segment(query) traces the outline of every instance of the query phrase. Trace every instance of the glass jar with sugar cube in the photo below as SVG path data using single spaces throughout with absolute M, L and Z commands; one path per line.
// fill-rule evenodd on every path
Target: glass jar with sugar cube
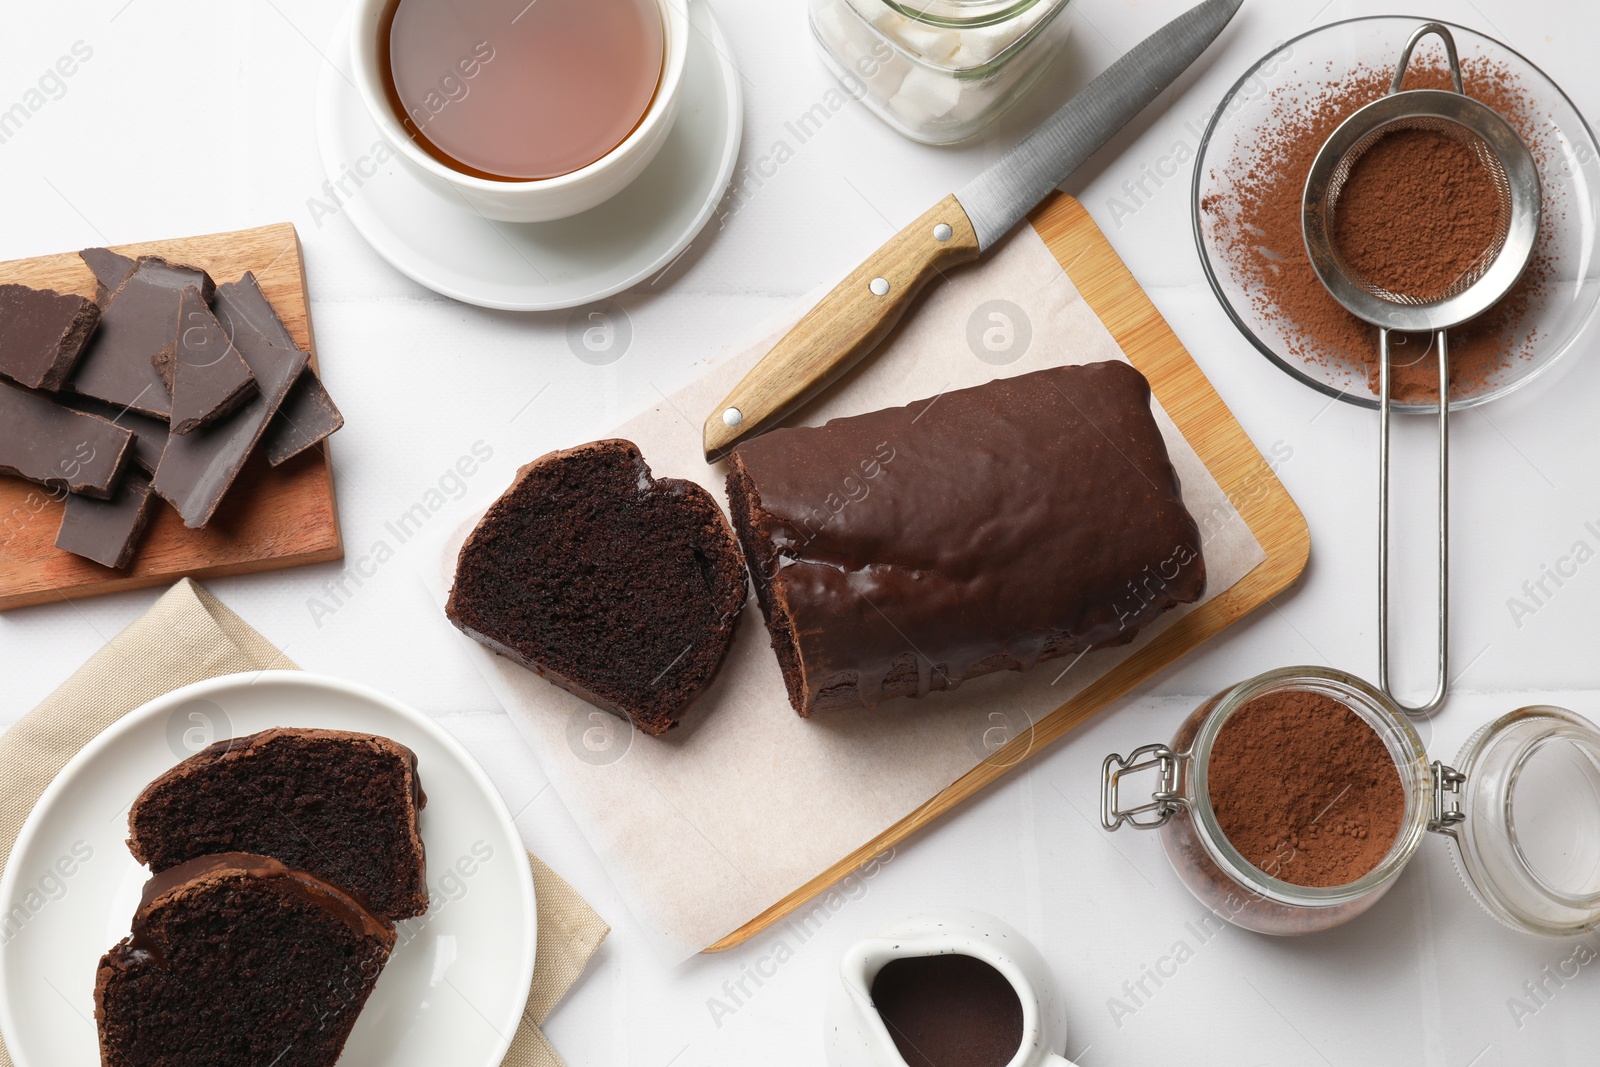
M 993 122 L 1033 85 L 1067 37 L 1070 23 L 1061 16 L 1069 0 L 810 0 L 810 21 L 825 61 L 843 86 L 892 127 L 912 139 L 931 144 L 950 144 L 972 138 Z

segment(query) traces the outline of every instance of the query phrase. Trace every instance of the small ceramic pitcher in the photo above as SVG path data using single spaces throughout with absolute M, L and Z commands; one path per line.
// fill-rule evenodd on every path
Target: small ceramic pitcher
M 1065 1007 L 1056 995 L 1049 968 L 1036 948 L 1011 926 L 991 916 L 966 909 L 943 909 L 909 917 L 850 947 L 841 963 L 841 982 L 830 999 L 826 1019 L 827 1058 L 830 1067 L 907 1067 L 872 1000 L 870 989 L 879 971 L 893 959 L 959 953 L 984 961 L 1005 977 L 1018 995 L 1023 1017 L 1020 1047 L 1005 1067 L 1074 1067 L 1054 1050 L 1063 1048 L 1066 1040 Z

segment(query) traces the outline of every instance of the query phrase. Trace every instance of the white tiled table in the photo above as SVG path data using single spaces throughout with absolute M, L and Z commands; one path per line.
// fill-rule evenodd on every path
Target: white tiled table
M 1540 972 L 1574 958 L 1575 944 L 1538 941 L 1498 927 L 1462 892 L 1441 841 L 1432 841 L 1388 899 L 1362 920 L 1327 936 L 1281 942 L 1230 929 L 1203 942 L 1187 926 L 1204 912 L 1175 882 L 1152 836 L 1102 834 L 1093 815 L 1099 761 L 1106 752 L 1166 738 L 1198 697 L 1273 665 L 1322 661 L 1373 674 L 1375 417 L 1319 398 L 1268 365 L 1236 332 L 1208 292 L 1191 243 L 1186 181 L 1168 182 L 1130 216 L 1114 219 L 1108 199 L 1145 164 L 1190 144 L 1227 85 L 1273 43 L 1321 22 L 1385 9 L 1341 0 L 1252 0 L 1207 62 L 1069 181 L 1258 444 L 1290 452 L 1279 473 L 1311 521 L 1315 556 L 1303 585 L 909 846 L 817 929 L 775 929 L 739 951 L 669 967 L 653 956 L 524 745 L 424 593 L 406 548 L 327 614 L 338 565 L 217 582 L 211 588 L 305 667 L 376 685 L 434 714 L 484 762 L 519 818 L 527 843 L 574 882 L 617 928 L 592 970 L 548 1028 L 572 1065 L 820 1064 L 821 1007 L 841 949 L 876 926 L 930 903 L 959 903 L 1003 915 L 1039 942 L 1069 997 L 1074 1053 L 1086 1064 L 1425 1064 L 1436 1067 L 1593 1062 L 1600 963 L 1557 986 Z M 686 381 L 698 360 L 859 258 L 994 157 L 1019 134 L 1020 118 L 974 147 L 942 152 L 901 141 L 855 104 L 837 113 L 656 285 L 621 297 L 634 337 L 624 358 L 601 368 L 576 359 L 565 342 L 566 315 L 497 314 L 455 304 L 411 284 L 372 253 L 344 218 L 312 213 L 323 182 L 311 115 L 319 65 L 342 5 L 280 0 L 190 6 L 162 0 L 13 5 L 0 45 L 0 109 L 17 100 L 78 41 L 93 55 L 0 144 L 1 258 L 293 220 L 305 244 L 326 379 L 350 420 L 334 443 L 342 516 L 353 561 L 480 440 L 494 451 L 468 491 L 504 483 L 520 461 L 593 435 Z M 1600 568 L 1585 568 L 1519 627 L 1506 602 L 1600 523 L 1593 416 L 1600 366 L 1583 351 L 1558 379 L 1455 422 L 1455 651 L 1461 671 L 1452 705 L 1430 728 L 1437 755 L 1449 758 L 1470 730 L 1500 712 L 1539 698 L 1600 717 Z M 831 84 L 813 53 L 801 0 L 715 0 L 745 77 L 745 165 L 765 157 Z M 0 727 L 13 721 L 155 598 L 151 591 L 0 615 Z M 1600 14 L 1556 0 L 1438 0 L 1426 11 L 1504 38 L 1552 74 L 1587 112 L 1600 116 L 1600 70 L 1592 55 Z M 1186 0 L 1076 0 L 1071 55 L 1044 94 L 1065 95 L 1186 5 Z M 1175 975 L 1132 1001 L 1124 989 L 1184 941 L 1191 951 Z M 1404 663 L 1425 668 L 1432 621 L 1418 615 Z M 1548 992 L 1518 1016 L 1508 1003 L 1543 978 Z M 793 953 L 759 988 L 742 975 L 768 971 L 781 940 Z M 1400 443 L 1424 447 L 1427 428 L 1409 425 Z M 1429 574 L 1425 535 L 1415 540 L 1417 569 Z M 1407 603 L 1429 604 L 1425 579 Z

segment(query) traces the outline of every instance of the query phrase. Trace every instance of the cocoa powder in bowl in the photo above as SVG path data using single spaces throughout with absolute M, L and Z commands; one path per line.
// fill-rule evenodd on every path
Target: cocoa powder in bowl
M 1230 715 L 1212 745 L 1208 764 L 1209 798 L 1218 825 L 1230 843 L 1253 865 L 1280 880 L 1307 887 L 1331 887 L 1351 884 L 1378 867 L 1397 839 L 1405 815 L 1406 792 L 1393 756 L 1374 728 L 1339 700 L 1315 691 L 1284 689 L 1256 696 Z
M 1250 313 L 1281 336 L 1270 340 L 1282 356 L 1322 366 L 1378 393 L 1378 330 L 1347 312 L 1324 288 L 1311 266 L 1301 231 L 1301 201 L 1310 166 L 1326 140 L 1348 116 L 1389 92 L 1393 68 L 1363 68 L 1335 80 L 1299 82 L 1278 86 L 1270 93 L 1271 119 L 1250 133 L 1250 141 L 1222 171 L 1211 174 L 1218 187 L 1199 202 L 1220 261 L 1216 266 L 1244 290 Z M 1531 322 L 1552 272 L 1548 234 L 1542 230 L 1531 262 L 1521 281 L 1492 310 L 1449 332 L 1451 397 L 1470 396 L 1492 386 L 1516 361 L 1530 357 L 1537 330 Z M 1550 151 L 1541 133 L 1543 120 L 1516 75 L 1491 57 L 1462 57 L 1466 92 L 1501 114 L 1531 148 L 1542 171 L 1549 166 Z M 1438 366 L 1429 335 L 1393 335 L 1393 397 L 1400 403 L 1428 403 L 1438 400 Z M 1419 54 L 1407 72 L 1404 88 L 1448 89 L 1451 77 L 1439 56 Z

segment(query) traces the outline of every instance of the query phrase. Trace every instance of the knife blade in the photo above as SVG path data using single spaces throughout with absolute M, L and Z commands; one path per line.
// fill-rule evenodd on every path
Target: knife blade
M 818 303 L 738 384 L 706 420 L 702 437 L 706 459 L 713 462 L 741 439 L 765 429 L 833 383 L 884 339 L 922 288 L 945 268 L 974 260 L 1006 234 L 1073 171 L 1163 91 L 1200 56 L 1233 17 L 1243 0 L 1206 0 L 1143 40 L 956 194 L 946 197 L 892 238 Z
M 1231 19 L 1243 0 L 1207 0 L 1161 28 L 1115 63 L 956 194 L 979 239 L 980 250 L 987 250 L 1106 142 L 1178 78 L 1201 55 Z

